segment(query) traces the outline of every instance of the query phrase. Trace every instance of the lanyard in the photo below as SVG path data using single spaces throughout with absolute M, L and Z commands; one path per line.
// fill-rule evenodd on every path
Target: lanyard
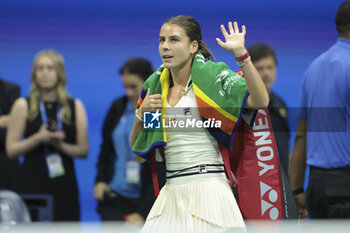
M 124 132 L 124 136 L 126 144 L 126 146 L 129 150 L 133 149 L 131 148 L 129 142 L 128 138 L 129 140 L 130 134 L 130 129 L 128 129 L 128 115 L 130 114 L 126 114 L 125 117 Z
M 43 124 L 48 124 L 48 121 L 45 109 L 44 104 L 42 100 L 39 101 L 39 106 L 42 120 Z M 60 109 L 61 109 L 59 102 L 57 105 L 57 130 L 60 131 L 63 129 L 62 121 L 60 111 L 61 113 Z

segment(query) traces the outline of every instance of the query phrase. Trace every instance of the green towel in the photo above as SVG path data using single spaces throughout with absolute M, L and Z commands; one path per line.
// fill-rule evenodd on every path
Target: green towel
M 222 145 L 228 148 L 231 148 L 234 135 L 248 94 L 248 90 L 246 84 L 245 79 L 241 76 L 229 69 L 227 65 L 221 62 L 217 63 L 210 61 L 206 61 L 203 55 L 198 52 L 193 60 L 191 72 L 192 83 L 196 99 L 198 109 L 201 116 L 204 120 L 209 119 L 213 119 L 221 121 L 221 127 L 217 130 L 208 129 L 209 133 Z M 138 104 L 141 105 L 149 87 L 150 95 L 157 94 L 161 94 L 161 98 L 163 102 L 163 107 L 161 113 L 160 128 L 154 129 L 149 129 L 143 128 L 140 133 L 132 149 L 134 153 L 145 158 L 150 151 L 156 148 L 160 148 L 166 146 L 167 139 L 165 130 L 161 124 L 164 118 L 169 87 L 170 73 L 168 69 L 161 66 L 148 78 L 144 84 L 143 89 Z

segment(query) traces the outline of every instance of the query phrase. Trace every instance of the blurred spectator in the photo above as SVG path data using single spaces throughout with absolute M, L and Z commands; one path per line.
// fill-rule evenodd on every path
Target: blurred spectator
M 97 211 L 101 216 L 101 220 L 124 220 L 132 222 L 142 222 L 146 217 L 153 204 L 155 199 L 153 191 L 151 169 L 150 164 L 146 163 L 140 164 L 134 157 L 129 144 L 129 138 L 133 125 L 137 103 L 144 82 L 153 72 L 152 66 L 147 60 L 139 58 L 135 58 L 127 61 L 120 70 L 122 81 L 126 91 L 126 95 L 113 101 L 104 122 L 102 135 L 103 141 L 99 155 L 97 167 L 98 171 L 94 191 L 94 196 L 99 202 Z M 165 177 L 165 169 L 157 169 L 161 176 Z
M 350 1 L 345 1 L 339 6 L 335 21 L 339 36 L 335 44 L 314 60 L 306 71 L 303 82 L 297 131 L 291 161 L 291 184 L 298 207 L 300 217 L 305 218 L 309 212 L 311 218 L 350 218 L 350 145 L 349 141 L 350 135 L 350 42 Z M 310 166 L 310 175 L 306 196 L 303 189 L 306 164 Z
M 17 192 L 18 190 L 18 185 L 19 165 L 18 160 L 11 160 L 7 157 L 5 149 L 5 145 L 6 133 L 9 122 L 9 114 L 11 107 L 16 99 L 20 96 L 20 90 L 19 86 L 13 83 L 4 80 L 0 78 L 0 189 L 6 189 L 11 190 Z
M 265 85 L 269 92 L 270 100 L 268 107 L 271 119 L 273 129 L 276 140 L 280 163 L 282 167 L 286 174 L 288 174 L 289 150 L 289 144 L 290 134 L 288 120 L 288 113 L 286 105 L 284 101 L 276 94 L 270 89 L 274 82 L 275 82 L 276 76 L 277 58 L 274 49 L 268 45 L 263 43 L 257 43 L 248 48 L 248 50 L 252 61 L 264 82 Z
M 87 121 L 84 106 L 80 100 L 71 98 L 66 91 L 66 75 L 62 56 L 54 50 L 46 50 L 41 52 L 35 57 L 31 75 L 31 89 L 28 98 L 20 98 L 14 103 L 8 128 L 6 142 L 7 153 L 10 158 L 15 158 L 24 154 L 24 162 L 21 168 L 19 193 L 42 194 L 49 194 L 53 196 L 54 202 L 54 212 L 53 217 L 54 221 L 78 221 L 80 217 L 78 194 L 73 158 L 85 158 L 88 152 Z

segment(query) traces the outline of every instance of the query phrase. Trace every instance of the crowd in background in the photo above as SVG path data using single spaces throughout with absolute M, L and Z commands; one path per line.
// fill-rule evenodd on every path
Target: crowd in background
M 262 78 L 270 97 L 269 110 L 276 141 L 282 171 L 289 175 L 292 188 L 298 209 L 299 218 L 350 218 L 350 149 L 348 141 L 350 131 L 348 122 L 350 117 L 350 1 L 345 1 L 339 8 L 335 21 L 339 35 L 337 42 L 327 51 L 315 59 L 306 72 L 303 83 L 297 132 L 295 143 L 291 156 L 289 151 L 290 129 L 288 123 L 288 108 L 283 100 L 270 89 L 275 81 L 278 61 L 273 47 L 263 43 L 255 44 L 247 48 L 253 63 Z M 30 77 L 31 83 L 30 94 L 24 98 L 20 97 L 20 89 L 16 84 L 0 79 L 0 189 L 11 190 L 20 194 L 45 194 L 52 196 L 53 206 L 53 221 L 80 221 L 79 193 L 73 159 L 85 159 L 89 150 L 89 142 L 87 133 L 88 121 L 84 105 L 78 98 L 70 96 L 65 89 L 67 80 L 63 56 L 55 50 L 42 50 L 35 56 Z M 139 164 L 134 157 L 128 141 L 132 128 L 138 99 L 144 82 L 154 71 L 149 61 L 143 58 L 131 58 L 120 69 L 120 75 L 126 92 L 125 96 L 114 100 L 106 115 L 102 130 L 102 143 L 99 155 L 96 169 L 97 173 L 93 193 L 98 202 L 97 211 L 103 220 L 113 220 L 143 222 L 146 218 L 155 199 L 152 184 L 151 167 L 149 163 Z M 305 194 L 304 187 L 305 166 L 310 165 L 310 183 Z M 159 167 L 158 171 L 161 185 L 165 183 L 165 167 Z M 329 125 L 321 131 L 318 124 Z M 19 156 L 24 156 L 24 161 L 20 164 L 18 160 Z

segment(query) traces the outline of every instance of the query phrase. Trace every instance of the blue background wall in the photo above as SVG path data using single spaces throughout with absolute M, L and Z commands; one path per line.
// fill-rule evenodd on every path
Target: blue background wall
M 82 221 L 94 221 L 99 219 L 95 211 L 96 203 L 92 194 L 95 175 L 95 166 L 101 140 L 101 127 L 105 114 L 113 99 L 123 95 L 124 91 L 118 72 L 119 67 L 129 58 L 136 56 L 148 58 L 156 68 L 162 63 L 158 55 L 158 35 L 161 24 L 168 18 L 179 14 L 190 15 L 198 20 L 202 28 L 203 38 L 218 60 L 226 62 L 234 70 L 238 68 L 232 55 L 217 45 L 215 38 L 221 35 L 219 24 L 225 24 L 230 20 L 236 20 L 247 27 L 246 45 L 248 46 L 255 42 L 265 42 L 273 46 L 276 50 L 279 63 L 277 80 L 272 89 L 284 99 L 289 107 L 297 107 L 299 98 L 302 78 L 307 67 L 314 58 L 333 44 L 337 37 L 334 21 L 336 10 L 342 1 L 311 0 L 307 1 L 249 0 L 241 1 L 231 0 L 209 1 L 200 0 L 150 1 L 133 0 L 123 1 L 111 1 L 105 0 L 95 1 L 67 0 L 55 1 L 33 0 L 0 0 L 0 76 L 17 83 L 21 86 L 23 97 L 29 93 L 31 67 L 35 54 L 42 49 L 53 48 L 59 51 L 65 58 L 69 92 L 73 96 L 81 99 L 86 106 L 89 122 L 90 151 L 87 160 L 75 160 L 81 197 Z M 297 117 L 293 111 L 290 116 L 291 129 L 295 129 Z

